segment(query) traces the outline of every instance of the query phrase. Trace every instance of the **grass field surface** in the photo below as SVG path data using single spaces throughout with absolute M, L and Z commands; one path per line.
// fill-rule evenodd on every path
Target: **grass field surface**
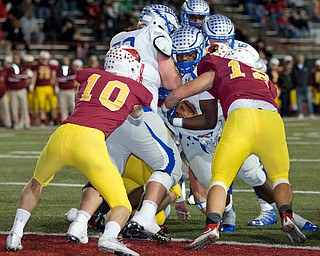
M 14 130 L 0 129 L 0 214 L 1 218 L 0 227 L 0 233 L 7 233 L 11 228 L 17 205 L 19 196 L 24 185 L 32 176 L 37 158 L 48 139 L 54 128 L 33 128 L 29 130 Z M 295 211 L 320 226 L 320 120 L 308 120 L 286 119 L 285 121 L 289 151 L 291 160 L 290 179 L 294 192 L 293 206 Z M 43 192 L 40 204 L 30 219 L 24 232 L 47 233 L 55 233 L 64 234 L 68 228 L 69 223 L 64 219 L 64 214 L 72 207 L 76 207 L 81 193 L 81 185 L 86 183 L 85 177 L 79 172 L 71 168 L 65 168 L 57 174 L 52 182 Z M 220 240 L 248 243 L 281 244 L 289 244 L 287 238 L 280 229 L 280 223 L 266 227 L 248 227 L 246 223 L 259 215 L 259 207 L 251 188 L 236 178 L 234 186 L 234 203 L 237 209 L 237 230 L 233 233 L 220 233 Z M 176 238 L 193 239 L 203 231 L 205 224 L 205 216 L 193 205 L 188 205 L 192 218 L 188 220 L 179 221 L 175 215 L 174 206 L 172 206 L 171 214 L 165 225 L 169 228 L 170 236 Z M 301 246 L 320 246 L 319 233 L 304 232 L 309 240 Z M 90 234 L 97 234 L 96 230 L 90 230 Z

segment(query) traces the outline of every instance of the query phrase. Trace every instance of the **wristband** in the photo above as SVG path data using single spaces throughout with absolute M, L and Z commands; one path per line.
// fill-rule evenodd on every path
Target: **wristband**
M 161 106 L 161 109 L 163 113 L 167 113 L 170 109 L 168 109 L 165 105 L 165 104 L 164 102 Z
M 177 127 L 181 127 L 182 129 L 184 122 L 184 118 L 173 118 L 173 122 L 172 120 L 173 124 L 173 126 Z

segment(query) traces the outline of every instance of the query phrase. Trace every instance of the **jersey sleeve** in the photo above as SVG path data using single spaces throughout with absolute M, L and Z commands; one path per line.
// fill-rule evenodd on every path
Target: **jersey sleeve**
M 269 80 L 269 88 L 271 93 L 274 98 L 274 100 L 277 96 L 277 90 L 275 86 L 271 80 Z
M 199 76 L 204 73 L 208 71 L 213 70 L 214 67 L 212 61 L 210 54 L 207 54 L 207 55 L 203 57 L 198 65 L 197 70 L 197 75 Z

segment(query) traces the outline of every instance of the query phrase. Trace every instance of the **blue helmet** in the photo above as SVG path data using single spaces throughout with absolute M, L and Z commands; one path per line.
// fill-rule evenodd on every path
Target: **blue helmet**
M 234 25 L 231 20 L 227 17 L 221 14 L 215 14 L 208 17 L 202 26 L 202 29 L 205 36 L 206 40 L 210 40 L 211 39 L 220 42 L 225 42 L 230 40 L 229 46 L 233 47 L 235 35 L 235 29 Z
M 206 1 L 202 0 L 186 0 L 181 7 L 180 11 L 182 24 L 187 25 L 194 26 L 200 29 L 202 25 L 202 22 L 191 22 L 190 19 L 190 15 L 194 15 L 203 16 L 205 18 L 210 15 L 210 8 Z
M 164 30 L 170 35 L 174 30 L 178 29 L 179 25 L 178 19 L 174 11 L 169 7 L 165 5 L 159 4 L 152 4 L 143 8 L 139 18 L 138 24 L 143 24 L 148 26 L 149 25 L 154 24 L 160 27 Z
M 192 73 L 203 56 L 205 52 L 204 38 L 201 31 L 195 27 L 187 25 L 183 25 L 177 30 L 172 34 L 171 39 L 172 37 L 173 50 L 172 52 L 175 63 L 179 70 L 183 74 Z M 189 62 L 177 62 L 177 54 L 187 54 L 191 52 L 195 52 L 197 53 L 196 57 L 193 61 Z

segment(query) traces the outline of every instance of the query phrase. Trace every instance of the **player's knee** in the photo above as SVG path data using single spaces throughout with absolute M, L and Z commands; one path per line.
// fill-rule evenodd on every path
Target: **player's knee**
M 157 171 L 153 172 L 148 181 L 149 182 L 157 182 L 161 184 L 166 188 L 167 192 L 168 193 L 170 189 L 174 184 L 173 185 L 173 180 L 171 176 L 167 173 L 162 171 Z

